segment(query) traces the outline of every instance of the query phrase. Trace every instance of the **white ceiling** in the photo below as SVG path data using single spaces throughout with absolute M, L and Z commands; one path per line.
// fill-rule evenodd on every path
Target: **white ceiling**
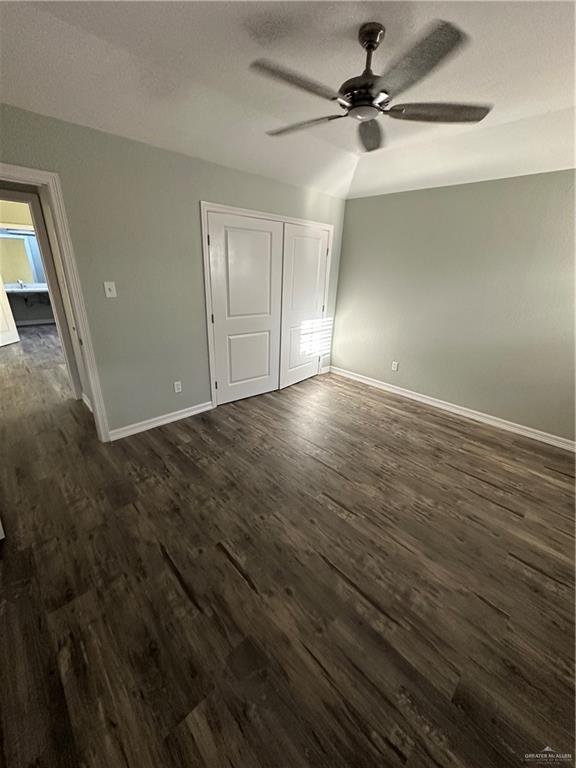
M 83 2 L 1 3 L 1 100 L 19 107 L 135 139 L 300 186 L 312 187 L 338 196 L 354 197 L 573 167 L 574 6 L 567 2 Z M 493 112 L 479 125 L 457 126 L 417 124 L 383 119 L 387 140 L 386 148 L 369 155 L 359 153 L 353 120 L 343 120 L 284 137 L 268 138 L 265 130 L 339 110 L 333 104 L 260 77 L 248 70 L 249 62 L 258 57 L 272 58 L 334 87 L 363 69 L 363 52 L 356 40 L 358 25 L 367 20 L 380 20 L 387 28 L 385 40 L 375 56 L 374 71 L 383 70 L 386 60 L 402 51 L 427 23 L 436 18 L 453 21 L 473 39 L 467 48 L 401 97 L 401 101 L 464 101 L 494 104 Z

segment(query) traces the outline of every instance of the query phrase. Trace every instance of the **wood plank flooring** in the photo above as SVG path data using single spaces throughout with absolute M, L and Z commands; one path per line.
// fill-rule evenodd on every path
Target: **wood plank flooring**
M 25 329 L 22 343 L 0 349 L 0 514 L 8 537 L 0 547 L 0 762 L 8 768 L 74 766 L 86 768 L 490 768 L 527 765 L 523 756 L 546 747 L 573 753 L 574 593 L 574 463 L 570 454 L 330 375 L 237 403 L 108 445 L 98 444 L 88 410 L 70 397 L 54 328 Z

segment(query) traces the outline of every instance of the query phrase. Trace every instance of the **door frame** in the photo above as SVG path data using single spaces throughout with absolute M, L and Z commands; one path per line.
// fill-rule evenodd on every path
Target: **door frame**
M 53 302 L 53 309 L 58 328 L 63 330 L 62 337 L 64 353 L 75 398 L 84 401 L 93 413 L 98 438 L 103 442 L 110 441 L 109 428 L 87 315 L 68 224 L 59 175 L 53 172 L 0 163 L 0 183 L 19 184 L 34 188 L 31 196 L 38 195 L 31 202 L 32 215 L 41 250 L 50 291 L 56 294 L 57 300 Z M 80 382 L 79 369 L 81 365 L 85 372 L 90 392 L 83 392 Z M 7 190 L 5 195 L 10 196 L 13 191 Z M 16 194 L 27 191 L 17 189 Z M 41 246 L 44 237 L 44 250 Z
M 324 291 L 324 310 L 322 317 L 326 317 L 334 232 L 334 225 L 327 223 L 285 216 L 271 212 L 258 211 L 205 201 L 200 201 L 203 265 L 209 364 L 210 386 L 212 406 L 217 408 L 217 400 L 215 384 L 215 350 L 212 297 L 212 289 L 211 284 L 208 221 L 208 213 L 218 213 L 235 215 L 306 226 L 311 225 L 328 230 L 328 253 L 326 267 L 326 277 Z
M 0 199 L 28 205 L 33 224 L 33 230 L 37 240 L 43 265 L 52 310 L 61 344 L 68 376 L 74 395 L 77 400 L 83 399 L 80 366 L 84 367 L 82 360 L 77 357 L 73 342 L 73 337 L 69 328 L 69 321 L 65 310 L 64 291 L 61 287 L 56 270 L 56 266 L 47 234 L 38 194 L 34 192 L 22 191 L 10 189 L 3 189 L 0 182 Z

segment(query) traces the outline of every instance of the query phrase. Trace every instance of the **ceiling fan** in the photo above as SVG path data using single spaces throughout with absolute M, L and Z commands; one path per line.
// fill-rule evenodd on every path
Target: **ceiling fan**
M 372 56 L 384 37 L 385 27 L 377 22 L 369 22 L 360 26 L 358 40 L 366 52 L 366 64 L 362 74 L 345 81 L 337 91 L 314 80 L 266 59 L 260 59 L 253 62 L 250 67 L 257 72 L 328 100 L 337 102 L 345 114 L 334 114 L 300 122 L 267 132 L 270 136 L 279 136 L 320 124 L 347 117 L 357 120 L 360 141 L 365 151 L 369 152 L 380 148 L 383 144 L 383 132 L 377 119 L 382 115 L 401 120 L 432 122 L 456 123 L 479 122 L 490 112 L 492 106 L 454 103 L 411 103 L 390 105 L 390 101 L 425 77 L 451 54 L 465 43 L 467 36 L 450 22 L 436 21 L 421 39 L 388 67 L 381 76 L 372 71 Z

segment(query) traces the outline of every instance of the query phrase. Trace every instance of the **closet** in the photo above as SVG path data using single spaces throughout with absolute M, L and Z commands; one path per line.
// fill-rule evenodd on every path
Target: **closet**
M 204 203 L 205 255 L 205 272 L 209 325 L 211 370 L 214 400 L 220 404 L 282 388 L 319 373 L 321 356 L 326 350 L 325 308 L 332 225 L 281 220 L 270 216 L 211 209 Z

